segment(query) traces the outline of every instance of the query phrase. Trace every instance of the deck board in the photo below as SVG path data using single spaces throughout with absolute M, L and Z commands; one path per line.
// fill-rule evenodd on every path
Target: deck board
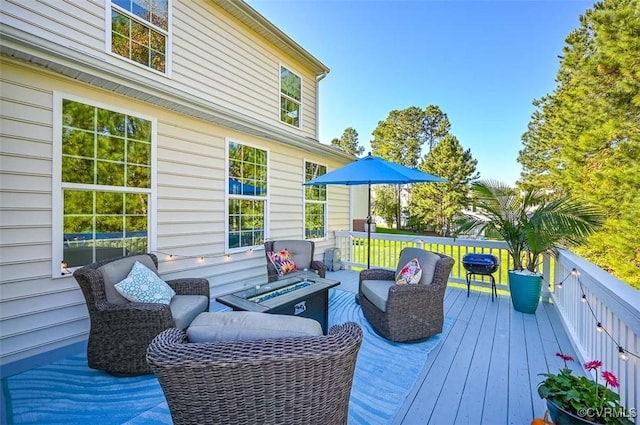
M 549 371 L 556 372 L 562 365 L 562 360 L 554 355 L 559 351 L 577 357 L 553 304 L 541 303 L 535 315 L 523 314 L 513 310 L 509 297 L 501 295 L 493 302 L 489 293 L 472 292 L 468 298 L 466 289 L 448 287 L 444 302 L 446 316 L 454 319 L 453 326 L 429 355 L 422 373 L 394 421 L 394 425 L 495 424 L 529 424 L 534 417 L 543 417 L 546 406 L 537 394 L 537 386 L 541 379 L 539 374 Z M 328 272 L 327 277 L 342 281 L 340 289 L 357 292 L 358 273 L 349 269 L 336 272 Z M 578 374 L 585 374 L 584 370 L 577 363 L 570 366 Z

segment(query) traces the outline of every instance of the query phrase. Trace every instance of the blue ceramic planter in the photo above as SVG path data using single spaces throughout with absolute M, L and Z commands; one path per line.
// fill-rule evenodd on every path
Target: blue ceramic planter
M 542 281 L 542 277 L 539 275 L 532 275 L 520 274 L 513 271 L 508 271 L 509 285 L 511 296 L 513 306 L 515 310 L 524 313 L 531 314 L 535 313 L 539 303 Z

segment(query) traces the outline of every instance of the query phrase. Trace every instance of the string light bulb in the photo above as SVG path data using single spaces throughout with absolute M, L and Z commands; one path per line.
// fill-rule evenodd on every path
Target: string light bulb
M 579 276 L 580 275 L 579 271 L 575 268 L 573 268 L 571 272 L 571 275 L 575 276 Z
M 628 355 L 622 346 L 618 346 L 619 358 L 623 361 L 627 361 L 629 357 Z
M 61 275 L 69 274 L 71 273 L 68 269 L 68 265 L 66 261 L 62 260 L 61 263 Z
M 596 327 L 597 332 L 601 333 L 603 332 L 603 328 L 601 322 L 597 322 Z
M 585 302 L 586 304 L 587 300 L 586 294 L 583 294 L 581 300 L 584 304 Z

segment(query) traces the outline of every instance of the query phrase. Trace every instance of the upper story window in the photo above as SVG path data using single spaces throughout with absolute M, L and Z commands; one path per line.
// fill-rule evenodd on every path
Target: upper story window
M 111 15 L 111 51 L 116 54 L 162 73 L 166 73 L 169 32 L 169 0 L 112 0 Z
M 267 199 L 267 151 L 257 148 L 230 141 L 228 147 L 228 248 L 233 249 L 258 246 L 264 244 L 266 225 Z
M 61 140 L 59 165 L 60 171 L 60 190 L 54 190 L 54 197 L 60 197 L 53 203 L 61 208 L 53 213 L 61 219 L 53 219 L 62 226 L 62 231 L 58 233 L 60 239 L 54 244 L 55 258 L 60 258 L 69 267 L 77 267 L 107 258 L 148 252 L 149 211 L 152 183 L 152 135 L 155 127 L 150 120 L 68 99 L 61 99 Z
M 325 185 L 315 185 L 311 186 L 304 186 L 304 205 L 305 239 L 316 239 L 325 237 L 326 231 L 327 194 Z M 309 181 L 322 175 L 326 174 L 327 170 L 326 166 L 310 162 L 305 162 L 305 182 Z
M 280 89 L 281 93 L 280 100 L 280 120 L 286 123 L 299 128 L 300 127 L 301 103 L 302 81 L 300 77 L 281 65 L 280 76 Z

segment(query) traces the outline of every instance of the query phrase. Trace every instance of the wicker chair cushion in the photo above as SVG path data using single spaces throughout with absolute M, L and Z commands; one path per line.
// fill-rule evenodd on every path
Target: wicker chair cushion
M 170 307 L 171 313 L 175 323 L 175 327 L 182 329 L 186 329 L 200 313 L 208 311 L 209 307 L 209 298 L 202 295 L 175 295 L 171 300 Z
M 422 269 L 422 276 L 420 280 L 420 284 L 430 285 L 433 281 L 436 264 L 440 259 L 438 255 L 432 252 L 417 248 L 404 248 L 401 253 L 396 274 L 397 275 L 404 266 L 413 258 L 417 258 Z
M 186 331 L 189 342 L 208 342 L 242 340 L 252 340 L 307 336 L 323 336 L 321 324 L 315 320 L 296 316 L 249 312 L 237 312 L 222 312 L 202 313 L 197 316 Z
M 416 284 L 420 282 L 422 275 L 422 269 L 417 258 L 413 258 L 400 270 L 396 276 L 396 284 L 402 285 L 405 284 Z
M 361 286 L 362 292 L 370 302 L 374 304 L 381 311 L 386 311 L 386 306 L 388 298 L 389 288 L 395 286 L 396 282 L 393 280 L 363 280 Z
M 312 246 L 310 242 L 305 240 L 288 240 L 284 241 L 274 241 L 273 246 L 273 251 L 277 252 L 283 249 L 287 249 L 293 261 L 296 265 L 298 269 L 310 268 L 312 260 Z
M 133 302 L 170 304 L 172 298 L 176 294 L 174 290 L 153 271 L 139 262 L 135 262 L 130 272 L 125 279 L 115 285 L 115 289 L 128 300 Z
M 157 269 L 152 259 L 147 255 L 137 255 L 110 262 L 98 268 L 97 271 L 101 273 L 104 281 L 105 291 L 107 301 L 114 304 L 125 304 L 131 302 L 115 290 L 115 285 L 127 277 L 136 261 L 141 263 L 148 268 L 157 274 Z

